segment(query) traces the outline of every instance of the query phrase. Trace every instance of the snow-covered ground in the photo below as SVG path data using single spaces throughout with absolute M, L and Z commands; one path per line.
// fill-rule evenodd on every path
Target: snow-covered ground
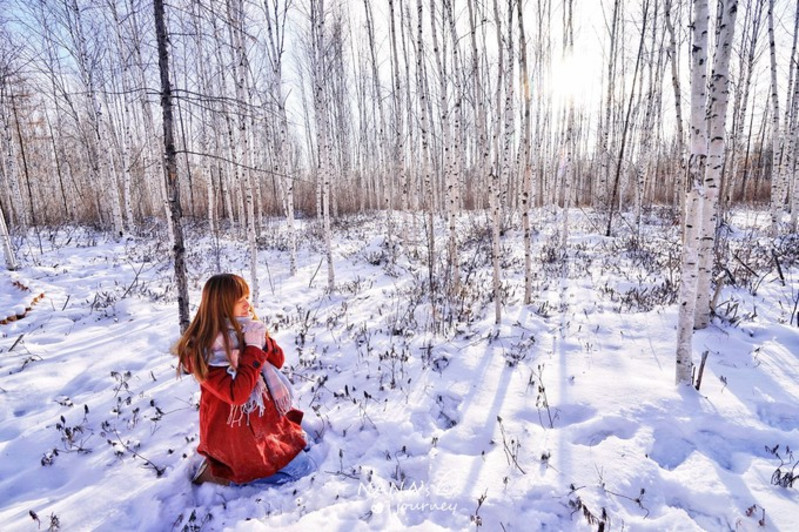
M 799 530 L 799 479 L 791 486 L 775 485 L 775 476 L 799 475 L 799 415 L 799 272 L 797 239 L 774 246 L 758 232 L 765 213 L 740 212 L 725 229 L 722 244 L 732 249 L 713 325 L 694 336 L 695 358 L 709 352 L 700 391 L 674 386 L 678 229 L 653 217 L 640 243 L 623 226 L 615 239 L 596 236 L 597 215 L 574 212 L 566 260 L 553 229 L 560 225 L 550 214 L 541 214 L 534 244 L 534 304 L 523 305 L 523 251 L 519 232 L 509 228 L 503 244 L 504 305 L 502 326 L 494 326 L 489 245 L 485 216 L 464 217 L 460 230 L 463 290 L 448 304 L 442 294 L 430 292 L 427 263 L 421 220 L 407 226 L 408 240 L 391 251 L 384 244 L 383 221 L 369 217 L 347 218 L 334 228 L 336 290 L 329 294 L 318 226 L 305 223 L 296 276 L 289 276 L 284 227 L 272 220 L 261 237 L 258 310 L 285 351 L 301 408 L 323 431 L 312 452 L 320 463 L 317 474 L 283 487 L 192 486 L 189 480 L 196 466 L 198 386 L 190 376 L 177 380 L 171 348 L 179 332 L 168 245 L 147 237 L 115 242 L 81 227 L 42 233 L 42 253 L 35 235 L 18 245 L 22 269 L 0 276 L 0 318 L 23 312 L 37 294 L 45 293 L 24 318 L 0 326 L 0 530 L 66 530 L 597 530 L 601 525 L 612 530 Z M 188 229 L 191 303 L 196 304 L 203 281 L 219 270 L 249 275 L 246 243 L 213 239 Z M 435 266 L 439 283 L 448 273 L 439 258 Z M 435 251 L 444 253 L 446 235 L 442 230 Z

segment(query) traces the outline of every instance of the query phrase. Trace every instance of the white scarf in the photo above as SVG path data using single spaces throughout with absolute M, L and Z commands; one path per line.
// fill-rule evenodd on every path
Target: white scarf
M 267 360 L 263 365 L 255 386 L 247 402 L 242 405 L 232 405 L 227 423 L 231 426 L 241 423 L 246 414 L 249 425 L 249 415 L 257 409 L 259 416 L 263 416 L 265 407 L 264 399 L 278 398 L 281 400 L 273 400 L 278 411 L 281 416 L 290 410 L 293 399 L 293 393 L 290 382 L 287 377 Z M 229 327 L 227 332 L 230 346 L 230 361 L 225 351 L 222 333 L 218 335 L 211 347 L 208 359 L 209 366 L 216 367 L 225 367 L 228 374 L 235 380 L 240 352 L 240 346 L 234 327 Z M 250 318 L 237 318 L 244 328 L 250 323 Z

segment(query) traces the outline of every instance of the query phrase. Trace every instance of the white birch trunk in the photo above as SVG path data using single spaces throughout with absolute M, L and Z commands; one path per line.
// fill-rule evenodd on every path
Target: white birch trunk
M 447 2 L 445 6 L 445 16 L 447 20 L 450 32 L 450 40 L 452 44 L 452 69 L 454 84 L 454 105 L 452 115 L 452 134 L 450 159 L 451 163 L 450 171 L 449 208 L 449 252 L 452 262 L 452 274 L 454 281 L 454 289 L 457 294 L 461 289 L 460 270 L 458 256 L 457 220 L 461 201 L 461 186 L 463 162 L 465 158 L 462 141 L 463 129 L 463 114 L 464 84 L 461 69 L 460 46 L 457 34 L 455 20 L 451 3 Z
M 250 255 L 250 288 L 253 302 L 259 301 L 258 263 L 254 189 L 251 172 L 251 147 L 250 137 L 247 125 L 249 113 L 248 98 L 246 87 L 246 78 L 247 60 L 242 36 L 244 9 L 242 0 L 227 0 L 227 13 L 229 21 L 229 30 L 232 47 L 231 53 L 234 62 L 235 84 L 235 91 L 238 104 L 237 159 L 240 163 L 243 180 L 242 185 L 246 209 L 247 238 Z
M 133 117 L 131 111 L 131 90 L 129 78 L 129 70 L 130 66 L 128 56 L 124 48 L 121 32 L 122 28 L 115 2 L 110 2 L 109 6 L 111 10 L 114 28 L 117 54 L 121 64 L 122 71 L 120 75 L 122 91 L 123 131 L 120 141 L 121 149 L 121 166 L 123 181 L 122 185 L 123 219 L 124 230 L 131 231 L 133 227 L 134 216 L 133 215 L 131 195 L 132 180 L 131 169 L 131 158 L 130 154 L 133 143 Z
M 424 61 L 425 52 L 423 34 L 423 0 L 417 0 L 416 8 L 417 12 L 416 29 L 416 81 L 418 101 L 419 131 L 419 138 L 421 145 L 421 174 L 423 179 L 422 186 L 422 206 L 426 211 L 428 219 L 426 226 L 428 279 L 431 296 L 434 289 L 434 274 L 436 259 L 434 231 L 434 213 L 436 212 L 437 196 L 432 176 L 432 158 L 430 148 L 430 132 L 431 122 L 428 104 L 429 94 Z M 431 297 L 433 319 L 436 320 L 435 297 Z
M 531 144 L 531 99 L 530 80 L 528 71 L 527 52 L 527 43 L 523 15 L 522 3 L 517 1 L 517 21 L 519 33 L 519 45 L 520 81 L 523 109 L 522 113 L 521 160 L 522 171 L 521 212 L 524 247 L 524 303 L 529 305 L 532 301 L 532 260 L 530 210 L 530 202 L 532 191 Z
M 513 190 L 516 172 L 513 166 L 514 160 L 513 154 L 514 146 L 513 140 L 516 135 L 515 114 L 514 110 L 515 102 L 514 75 L 515 61 L 514 48 L 515 44 L 514 33 L 512 0 L 508 0 L 507 24 L 505 41 L 504 81 L 505 85 L 504 90 L 502 155 L 501 184 L 503 194 L 501 204 L 514 208 L 516 203 L 515 198 L 511 200 L 508 196 L 510 191 Z
M 708 0 L 693 0 L 693 13 L 691 55 L 691 110 L 690 125 L 691 153 L 688 165 L 690 188 L 685 202 L 686 212 L 683 222 L 683 246 L 681 254 L 681 269 L 676 360 L 676 384 L 691 385 L 693 365 L 693 353 L 692 342 L 697 300 L 698 252 L 702 215 L 702 179 L 707 151 L 707 133 L 705 122 L 707 44 L 708 40 Z
M 17 270 L 19 267 L 13 248 L 8 228 L 5 219 L 5 215 L 1 205 L 0 208 L 0 240 L 2 240 L 3 249 L 7 270 L 12 271 Z
M 168 199 L 165 195 L 165 189 L 163 185 L 163 176 L 165 175 L 164 158 L 160 155 L 156 135 L 146 133 L 157 131 L 152 107 L 146 92 L 142 90 L 139 94 L 139 103 L 144 124 L 145 147 L 142 154 L 143 179 L 147 192 L 146 197 L 151 204 L 151 212 L 157 212 L 162 207 L 167 226 L 167 231 L 170 241 L 170 246 L 174 244 L 171 239 L 175 233 Z M 133 51 L 135 58 L 134 62 L 137 66 L 137 82 L 140 87 L 147 87 L 147 81 L 146 64 L 141 51 L 142 41 L 139 35 L 137 18 L 138 7 L 134 4 L 135 0 L 129 0 L 130 26 L 133 37 Z
M 91 141 L 94 158 L 93 168 L 95 173 L 96 182 L 103 183 L 106 207 L 111 209 L 112 228 L 116 238 L 124 233 L 119 191 L 112 165 L 109 160 L 109 150 L 105 140 L 103 129 L 103 112 L 95 84 L 93 68 L 89 63 L 87 46 L 80 9 L 76 0 L 72 0 L 70 6 L 73 18 L 75 43 L 77 47 L 78 57 L 78 63 L 86 89 L 86 95 L 88 112 L 92 133 Z
M 756 55 L 763 7 L 766 0 L 757 0 L 754 9 L 745 9 L 746 17 L 743 24 L 743 33 L 741 37 L 745 51 L 739 62 L 739 72 L 733 107 L 733 113 L 732 132 L 730 137 L 728 161 L 731 169 L 727 171 L 723 188 L 724 198 L 723 208 L 734 200 L 736 189 L 738 185 L 738 176 L 743 157 L 740 151 L 740 147 L 747 115 L 753 72 L 755 68 Z
M 433 192 L 430 149 L 430 119 L 428 111 L 428 99 L 429 95 L 426 82 L 426 72 L 424 64 L 425 53 L 423 35 L 423 0 L 417 0 L 416 64 L 416 76 L 418 103 L 419 136 L 421 144 L 421 163 L 424 191 L 424 205 L 432 213 L 435 208 L 435 198 Z M 428 259 L 433 260 L 432 256 Z
M 467 0 L 470 25 L 471 62 L 471 73 L 467 79 L 471 78 L 473 84 L 472 103 L 476 106 L 475 115 L 476 144 L 474 148 L 476 152 L 475 163 L 475 178 L 478 188 L 484 182 L 489 173 L 491 163 L 490 158 L 491 153 L 488 140 L 486 103 L 487 99 L 483 87 L 483 73 L 479 62 L 480 54 L 477 44 L 478 15 L 476 11 L 475 0 Z M 476 198 L 476 205 L 484 205 L 483 194 L 478 193 L 480 197 Z
M 460 276 L 456 224 L 457 199 L 456 184 L 458 179 L 459 161 L 457 133 L 453 135 L 450 124 L 450 116 L 448 100 L 448 70 L 445 62 L 442 57 L 446 51 L 442 51 L 438 42 L 435 0 L 430 0 L 431 31 L 433 42 L 433 50 L 439 77 L 439 110 L 441 134 L 444 157 L 443 167 L 445 186 L 444 209 L 448 227 L 447 251 L 449 272 L 448 277 L 449 295 L 456 295 L 460 290 Z M 456 80 L 455 99 L 460 102 L 459 84 Z M 453 54 L 457 57 L 457 41 L 453 41 Z M 459 79 L 457 61 L 454 73 L 455 80 Z M 442 22 L 446 21 L 447 15 L 442 12 Z M 442 34 L 442 42 L 446 43 L 446 37 Z M 454 121 L 458 123 L 458 116 L 454 116 Z M 456 115 L 458 110 L 456 106 Z
M 660 102 L 658 96 L 662 91 L 662 85 L 660 75 L 660 69 L 662 62 L 662 47 L 658 47 L 657 37 L 658 33 L 658 4 L 655 3 L 654 19 L 651 27 L 652 31 L 649 50 L 651 55 L 657 54 L 657 60 L 651 57 L 647 63 L 648 73 L 646 82 L 647 88 L 645 93 L 643 89 L 645 76 L 641 76 L 641 86 L 640 93 L 644 100 L 638 103 L 644 106 L 644 114 L 639 141 L 640 145 L 636 175 L 636 182 L 634 202 L 634 213 L 636 233 L 640 238 L 641 232 L 641 219 L 644 202 L 649 199 L 647 193 L 647 186 L 651 179 L 650 175 L 655 154 L 651 153 L 652 144 L 655 127 L 655 116 Z
M 732 51 L 738 0 L 725 0 L 719 2 L 718 7 L 722 10 L 720 26 L 718 30 L 718 40 L 713 59 L 713 72 L 710 88 L 708 113 L 709 131 L 708 153 L 704 177 L 705 203 L 702 209 L 702 227 L 700 240 L 696 314 L 694 326 L 698 329 L 706 327 L 710 320 L 711 279 L 714 263 L 714 251 L 718 221 L 720 180 L 724 162 L 726 142 L 726 118 L 729 99 L 729 67 Z
M 74 205 L 74 194 L 67 194 L 64 183 L 64 175 L 62 162 L 65 158 L 62 151 L 56 130 L 53 126 L 48 113 L 45 111 L 46 120 L 48 127 L 52 149 L 51 152 L 51 161 L 52 167 L 56 169 L 60 194 L 62 202 L 63 214 L 68 220 L 73 219 L 72 213 L 76 212 Z M 61 124 L 60 111 L 56 110 L 57 119 L 57 124 Z
M 495 98 L 495 104 L 496 110 L 492 130 L 493 150 L 495 161 L 489 176 L 489 208 L 491 212 L 492 230 L 492 263 L 493 267 L 492 288 L 495 310 L 495 324 L 500 324 L 502 319 L 502 302 L 500 256 L 501 250 L 501 212 L 503 179 L 507 173 L 507 164 L 506 157 L 510 155 L 507 149 L 507 142 L 503 142 L 501 151 L 499 145 L 504 117 L 507 105 L 502 99 L 503 83 L 508 73 L 504 58 L 504 47 L 502 41 L 502 29 L 497 0 L 494 0 L 494 21 L 496 25 L 497 46 L 498 52 L 497 67 L 498 75 Z M 508 139 L 503 134 L 503 140 Z
M 608 182 L 611 172 L 612 160 L 611 137 L 615 88 L 616 72 L 616 50 L 618 46 L 618 39 L 620 12 L 620 0 L 615 0 L 611 19 L 610 36 L 608 55 L 606 98 L 604 110 L 604 118 L 601 123 L 600 144 L 601 169 L 596 192 L 598 205 L 604 208 L 612 209 L 613 198 L 608 198 Z
M 567 249 L 569 233 L 569 211 L 571 204 L 573 167 L 572 169 L 573 149 L 574 119 L 574 111 L 573 104 L 570 102 L 568 106 L 566 122 L 566 130 L 563 141 L 563 148 L 562 157 L 559 168 L 560 178 L 563 185 L 563 202 L 560 247 L 561 245 L 561 252 L 565 254 Z
M 387 239 L 389 245 L 393 238 L 393 221 L 391 211 L 391 188 L 387 173 L 387 160 L 391 159 L 389 144 L 387 140 L 387 126 L 378 68 L 379 64 L 376 50 L 372 9 L 370 0 L 364 0 L 364 7 L 366 15 L 369 46 L 372 83 L 372 89 L 376 102 L 372 105 L 376 105 L 378 111 L 377 128 L 377 173 L 380 178 L 380 187 L 375 190 L 382 192 L 380 201 L 385 212 Z
M 685 175 L 685 163 L 686 159 L 685 148 L 685 136 L 683 122 L 682 106 L 681 102 L 682 98 L 682 93 L 680 84 L 679 63 L 679 51 L 676 44 L 676 37 L 673 23 L 671 18 L 672 12 L 672 0 L 665 0 L 664 10 L 665 22 L 666 28 L 669 36 L 668 47 L 668 55 L 670 59 L 672 88 L 674 93 L 675 115 L 677 134 L 676 155 L 680 163 L 680 170 L 675 188 L 675 197 L 674 204 L 679 206 L 681 213 L 685 196 L 684 191 L 686 190 Z
M 221 191 L 231 229 L 241 235 L 243 224 L 235 222 L 246 218 L 238 171 L 236 160 L 234 124 L 228 104 L 228 98 L 220 98 L 219 111 L 215 116 L 221 115 L 222 125 L 218 121 L 218 117 L 215 121 L 219 127 L 215 128 L 217 135 L 215 135 L 217 156 L 224 159 L 224 163 L 220 169 Z M 210 15 L 214 45 L 213 47 L 217 63 L 217 67 L 221 69 L 227 64 L 222 56 L 223 42 L 218 24 L 216 15 Z M 215 76 L 218 94 L 226 94 L 228 90 L 224 69 Z
M 278 180 L 281 186 L 289 240 L 289 263 L 290 275 L 295 275 L 297 270 L 297 260 L 296 256 L 297 244 L 294 207 L 294 179 L 289 168 L 288 120 L 285 101 L 283 94 L 283 76 L 282 71 L 288 2 L 284 2 L 281 10 L 280 1 L 276 0 L 270 10 L 269 0 L 265 0 L 264 4 L 267 27 L 267 51 L 272 70 L 272 94 L 277 107 L 277 134 L 274 140 L 275 154 L 273 168 L 274 173 L 279 175 Z
M 321 214 L 323 222 L 328 279 L 328 290 L 332 292 L 335 287 L 335 275 L 332 252 L 331 223 L 331 178 L 332 150 L 329 131 L 329 107 L 325 90 L 325 69 L 327 44 L 325 24 L 325 9 L 323 0 L 312 0 L 310 6 L 311 15 L 312 53 L 313 68 L 312 75 L 312 84 L 314 92 L 314 110 L 317 150 L 318 156 L 317 197 L 321 204 Z
M 794 57 L 795 70 L 791 110 L 791 149 L 790 147 L 791 159 L 790 166 L 788 167 L 791 178 L 791 188 L 790 192 L 791 202 L 791 215 L 790 219 L 791 231 L 795 234 L 799 229 L 799 118 L 799 61 Z M 799 6 L 797 12 L 797 16 L 794 29 L 795 35 L 799 28 Z
M 406 150 L 405 119 L 405 111 L 402 104 L 402 79 L 409 80 L 408 76 L 403 77 L 400 68 L 400 56 L 397 45 L 397 28 L 394 4 L 394 0 L 389 0 L 389 28 L 391 67 L 393 94 L 392 118 L 393 124 L 393 139 L 392 164 L 396 177 L 394 182 L 396 187 L 401 191 L 400 195 L 399 208 L 402 212 L 402 239 L 407 240 L 407 226 L 405 213 L 409 205 L 409 178 L 407 165 L 405 164 Z M 390 209 L 397 208 L 396 203 L 391 205 Z
M 770 0 L 767 13 L 770 57 L 771 77 L 772 123 L 771 141 L 772 163 L 771 188 L 771 196 L 770 200 L 771 216 L 770 237 L 775 238 L 778 234 L 782 216 L 785 196 L 784 182 L 783 155 L 786 147 L 780 132 L 780 123 L 777 75 L 777 68 L 774 31 L 774 0 Z
M 29 212 L 26 208 L 21 191 L 19 174 L 16 162 L 16 154 L 15 145 L 11 123 L 12 117 L 3 112 L 0 116 L 3 120 L 3 128 L 4 132 L 6 165 L 5 172 L 6 185 L 8 189 L 7 195 L 11 198 L 10 206 L 9 219 L 9 223 L 20 225 L 23 230 L 29 226 L 30 222 Z
M 192 19 L 195 36 L 194 41 L 196 49 L 194 65 L 198 75 L 200 90 L 204 93 L 211 94 L 207 62 L 207 56 L 205 50 L 202 25 L 197 10 L 196 4 L 192 4 Z M 207 198 L 207 216 L 209 233 L 216 236 L 218 232 L 215 185 L 213 177 L 213 163 L 209 162 L 208 158 L 203 158 L 199 164 L 201 181 L 205 182 Z M 200 153 L 204 155 L 209 153 L 209 132 L 213 130 L 208 116 L 209 112 L 204 105 L 200 110 L 200 124 L 198 135 Z
M 410 41 L 412 37 L 409 6 L 400 0 L 400 27 L 407 27 L 408 31 L 400 31 L 405 78 L 405 121 L 407 128 L 406 150 L 407 154 L 407 178 L 404 184 L 403 199 L 405 203 L 403 210 L 409 211 L 403 221 L 403 240 L 407 240 L 409 230 L 415 234 L 416 214 L 419 209 L 421 194 L 417 187 L 419 170 L 418 165 L 418 156 L 414 151 L 417 144 L 417 128 L 412 127 L 416 120 L 414 113 L 413 99 L 411 94 L 412 80 L 410 69 L 412 62 L 409 56 Z
M 702 213 L 702 206 L 701 189 L 694 183 L 685 200 L 686 208 L 683 231 L 683 247 L 681 257 L 681 277 L 678 298 L 679 303 L 676 363 L 676 384 L 690 385 L 692 380 L 693 366 L 693 353 L 692 342 L 696 301 L 699 238 Z

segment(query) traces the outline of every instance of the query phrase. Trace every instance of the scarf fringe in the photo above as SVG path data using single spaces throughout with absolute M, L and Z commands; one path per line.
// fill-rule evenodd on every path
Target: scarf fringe
M 293 394 L 288 379 L 276 368 L 267 362 L 264 366 L 253 390 L 247 402 L 242 405 L 231 405 L 227 423 L 230 427 L 239 426 L 244 422 L 249 426 L 249 416 L 256 411 L 259 418 L 264 415 L 266 401 L 274 400 L 270 397 L 271 386 L 285 386 L 293 401 Z M 237 374 L 236 370 L 230 363 L 225 352 L 221 332 L 212 346 L 208 362 L 211 367 L 224 367 L 234 380 Z M 238 343 L 235 333 L 232 329 L 228 332 L 231 343 L 231 354 L 237 363 L 239 354 Z M 278 383 L 266 381 L 268 371 L 278 375 Z M 273 375 L 270 375 L 271 381 L 275 380 Z M 282 416 L 285 412 L 280 412 Z
M 242 405 L 231 405 L 227 423 L 230 427 L 241 426 L 242 422 L 246 421 L 246 426 L 250 426 L 249 418 L 251 414 L 257 411 L 258 417 L 263 417 L 265 410 L 265 402 L 271 400 L 270 396 L 266 393 L 266 386 L 264 382 L 263 376 L 259 376 L 257 383 L 250 397 L 246 403 Z

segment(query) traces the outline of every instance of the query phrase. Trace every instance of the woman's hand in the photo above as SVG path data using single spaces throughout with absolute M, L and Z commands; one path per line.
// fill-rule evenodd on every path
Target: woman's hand
M 251 321 L 244 332 L 244 340 L 246 345 L 252 345 L 258 347 L 259 349 L 263 348 L 266 341 L 267 328 L 261 321 Z

